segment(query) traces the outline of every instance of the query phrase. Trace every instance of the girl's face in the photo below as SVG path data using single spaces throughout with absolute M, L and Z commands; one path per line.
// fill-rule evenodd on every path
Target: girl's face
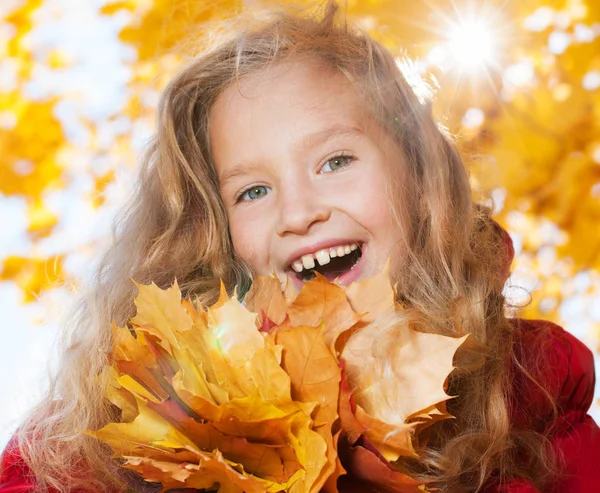
M 402 241 L 398 225 L 385 195 L 394 171 L 402 168 L 403 156 L 401 150 L 382 127 L 371 118 L 361 102 L 363 98 L 343 75 L 316 61 L 296 62 L 282 63 L 242 79 L 237 88 L 234 83 L 220 95 L 210 113 L 210 149 L 218 175 L 221 195 L 227 212 L 231 236 L 236 255 L 245 260 L 257 276 L 275 273 L 282 281 L 288 274 L 297 288 L 314 275 L 313 268 L 344 285 L 356 280 L 372 277 L 384 267 L 389 256 L 393 269 L 401 254 Z

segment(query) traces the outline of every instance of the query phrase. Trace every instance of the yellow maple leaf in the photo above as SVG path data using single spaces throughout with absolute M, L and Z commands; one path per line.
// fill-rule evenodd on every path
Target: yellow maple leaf
M 111 365 L 102 373 L 107 398 L 122 410 L 121 421 L 87 433 L 108 443 L 117 455 L 127 459 L 125 467 L 138 471 L 148 480 L 159 480 L 165 487 L 212 487 L 216 481 L 223 491 L 317 491 L 322 477 L 327 477 L 326 463 L 336 458 L 334 443 L 323 438 L 312 417 L 316 403 L 292 395 L 292 380 L 281 365 L 283 347 L 277 344 L 274 335 L 260 333 L 257 327 L 257 316 L 223 290 L 217 303 L 205 310 L 199 309 L 189 300 L 182 300 L 179 285 L 162 290 L 155 285 L 137 285 L 139 293 L 135 301 L 137 312 L 129 321 L 126 328 L 113 325 L 113 348 L 110 358 Z M 338 370 L 335 358 L 329 351 L 330 366 Z

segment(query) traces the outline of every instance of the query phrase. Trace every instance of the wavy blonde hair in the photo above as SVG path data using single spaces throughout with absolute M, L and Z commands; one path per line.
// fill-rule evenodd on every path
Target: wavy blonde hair
M 136 191 L 116 221 L 113 245 L 101 260 L 95 276 L 65 325 L 61 369 L 53 379 L 48 396 L 37 406 L 17 433 L 22 455 L 35 474 L 43 492 L 48 486 L 61 491 L 144 491 L 134 474 L 120 468 L 104 444 L 80 432 L 98 428 L 117 418 L 116 409 L 103 398 L 103 390 L 96 379 L 111 349 L 111 320 L 123 325 L 134 313 L 135 287 L 130 279 L 166 288 L 177 278 L 184 295 L 198 295 L 203 305 L 215 301 L 221 278 L 229 288 L 249 285 L 253 273 L 235 257 L 209 149 L 209 111 L 223 90 L 237 80 L 272 64 L 304 55 L 322 60 L 357 84 L 374 118 L 394 137 L 406 156 L 403 183 L 392 188 L 393 199 L 405 240 L 406 257 L 401 270 L 395 274 L 400 299 L 408 309 L 402 315 L 419 330 L 457 336 L 470 333 L 472 342 L 457 353 L 456 369 L 449 378 L 448 394 L 459 396 L 447 404 L 455 419 L 438 423 L 429 430 L 429 443 L 419 446 L 420 461 L 403 460 L 396 465 L 448 493 L 479 491 L 485 483 L 515 476 L 528 478 L 543 490 L 554 468 L 544 435 L 511 427 L 509 367 L 521 368 L 513 351 L 516 327 L 505 318 L 502 291 L 507 266 L 501 233 L 491 220 L 489 210 L 473 203 L 467 172 L 450 138 L 435 124 L 429 103 L 419 100 L 390 53 L 372 38 L 347 23 L 333 0 L 308 15 L 289 9 L 273 12 L 257 21 L 233 20 L 224 27 L 218 43 L 197 56 L 169 83 L 160 100 L 157 131 L 144 156 Z M 383 329 L 374 336 L 382 362 L 393 347 L 393 329 Z

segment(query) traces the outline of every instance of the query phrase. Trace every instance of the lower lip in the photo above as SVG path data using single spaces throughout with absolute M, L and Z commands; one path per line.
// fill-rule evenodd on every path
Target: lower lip
M 361 246 L 362 252 L 361 256 L 357 264 L 350 270 L 340 276 L 336 279 L 337 283 L 343 286 L 347 286 L 358 279 L 364 271 L 366 263 L 366 258 L 367 246 L 365 242 Z M 305 283 L 302 281 L 293 273 L 288 273 L 288 276 L 292 281 L 296 288 L 300 290 Z

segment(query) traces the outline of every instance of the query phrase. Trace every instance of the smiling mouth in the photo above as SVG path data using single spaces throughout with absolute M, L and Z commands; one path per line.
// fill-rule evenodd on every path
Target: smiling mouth
M 332 257 L 329 262 L 324 265 L 320 265 L 317 260 L 313 268 L 303 268 L 300 272 L 296 272 L 293 268 L 288 270 L 289 274 L 294 276 L 303 282 L 306 282 L 316 277 L 316 272 L 324 276 L 327 280 L 331 282 L 342 275 L 351 270 L 357 265 L 362 256 L 362 243 L 359 243 L 357 248 L 349 253 L 342 256 Z

